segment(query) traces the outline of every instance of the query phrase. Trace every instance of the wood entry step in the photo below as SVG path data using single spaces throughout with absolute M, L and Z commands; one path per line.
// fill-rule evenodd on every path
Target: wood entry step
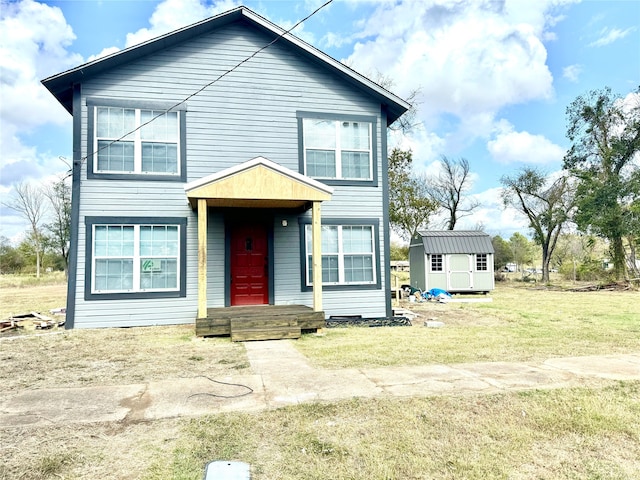
M 231 341 L 269 340 L 301 338 L 301 329 L 295 317 L 279 316 L 281 317 L 253 318 L 235 318 L 231 319 Z

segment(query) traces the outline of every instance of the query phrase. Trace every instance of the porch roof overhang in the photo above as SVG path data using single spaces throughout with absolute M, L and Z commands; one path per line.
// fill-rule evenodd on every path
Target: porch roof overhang
M 248 161 L 194 181 L 185 185 L 185 191 L 192 208 L 196 209 L 199 199 L 205 199 L 208 206 L 219 207 L 284 208 L 309 208 L 313 202 L 320 202 L 330 200 L 333 193 L 333 188 L 311 178 L 282 166 L 263 157 L 257 157 Z

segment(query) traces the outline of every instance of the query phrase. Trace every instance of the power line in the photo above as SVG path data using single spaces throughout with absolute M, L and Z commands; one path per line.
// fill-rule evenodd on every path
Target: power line
M 333 2 L 333 0 L 328 0 L 304 18 L 300 20 L 287 30 L 276 36 L 276 38 L 253 53 L 228 70 L 221 74 L 216 78 L 182 100 L 168 108 L 164 110 L 147 121 L 141 124 L 132 130 L 124 134 L 119 138 L 108 143 L 99 148 L 90 154 L 88 154 L 80 159 L 81 163 L 96 155 L 101 151 L 120 141 L 151 123 L 162 116 L 185 103 L 189 100 L 202 92 L 236 70 L 237 69 L 277 42 L 286 35 L 293 31 L 293 30 L 316 14 L 321 10 Z

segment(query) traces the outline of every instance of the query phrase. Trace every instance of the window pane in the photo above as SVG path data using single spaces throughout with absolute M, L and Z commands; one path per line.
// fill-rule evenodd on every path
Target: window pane
M 336 141 L 335 122 L 331 120 L 309 119 L 303 119 L 304 144 L 306 149 L 336 149 Z
M 335 151 L 327 150 L 307 150 L 306 156 L 307 168 L 306 174 L 313 177 L 336 178 L 336 164 Z
M 178 228 L 174 226 L 141 226 L 140 231 L 140 254 L 144 256 L 162 256 L 167 255 L 178 256 Z
M 342 151 L 341 157 L 342 165 L 342 177 L 345 178 L 366 179 L 371 178 L 370 171 L 370 161 L 368 152 L 356 152 Z
M 134 168 L 134 142 L 114 142 L 106 140 L 98 140 L 97 165 L 97 170 L 102 171 L 133 172 Z
M 343 229 L 343 249 L 345 253 L 365 253 L 372 252 L 372 227 L 368 226 L 345 226 Z
M 141 138 L 148 141 L 171 142 L 178 142 L 178 112 L 173 112 L 165 113 L 164 111 L 150 110 L 141 110 Z
M 172 173 L 177 173 L 177 146 L 172 144 L 142 142 L 142 171 L 145 172 Z
M 345 270 L 345 280 L 347 283 L 358 282 L 373 282 L 373 266 L 372 257 L 369 255 L 351 255 L 349 256 L 345 256 L 344 260 Z
M 322 226 L 322 254 L 334 253 L 338 253 L 338 227 L 334 226 Z
M 133 288 L 133 262 L 129 259 L 104 259 L 100 260 L 96 260 L 95 277 L 95 290 L 101 290 L 118 291 L 129 290 Z
M 338 256 L 327 256 L 323 255 L 322 260 L 322 279 L 323 283 L 336 283 L 339 281 Z
M 366 122 L 341 122 L 340 132 L 341 138 L 341 148 L 347 150 L 351 149 L 364 150 L 369 150 L 370 146 L 369 137 L 369 128 L 370 124 Z
M 141 258 L 140 262 L 141 276 L 141 289 L 173 289 L 177 288 L 177 259 Z
M 96 132 L 99 138 L 119 139 L 125 135 L 133 131 L 135 127 L 135 110 L 113 107 L 97 107 Z M 129 134 L 129 139 L 132 137 Z

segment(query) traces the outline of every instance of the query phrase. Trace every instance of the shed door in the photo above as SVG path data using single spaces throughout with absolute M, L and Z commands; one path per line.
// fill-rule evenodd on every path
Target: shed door
M 247 305 L 261 305 L 269 303 L 268 246 L 268 236 L 267 227 L 263 224 L 241 224 L 234 225 L 231 232 L 230 259 L 231 273 L 230 298 L 232 306 Z
M 472 279 L 472 255 L 464 254 L 452 254 L 449 258 L 449 284 L 448 289 L 452 291 L 470 290 L 473 286 Z

